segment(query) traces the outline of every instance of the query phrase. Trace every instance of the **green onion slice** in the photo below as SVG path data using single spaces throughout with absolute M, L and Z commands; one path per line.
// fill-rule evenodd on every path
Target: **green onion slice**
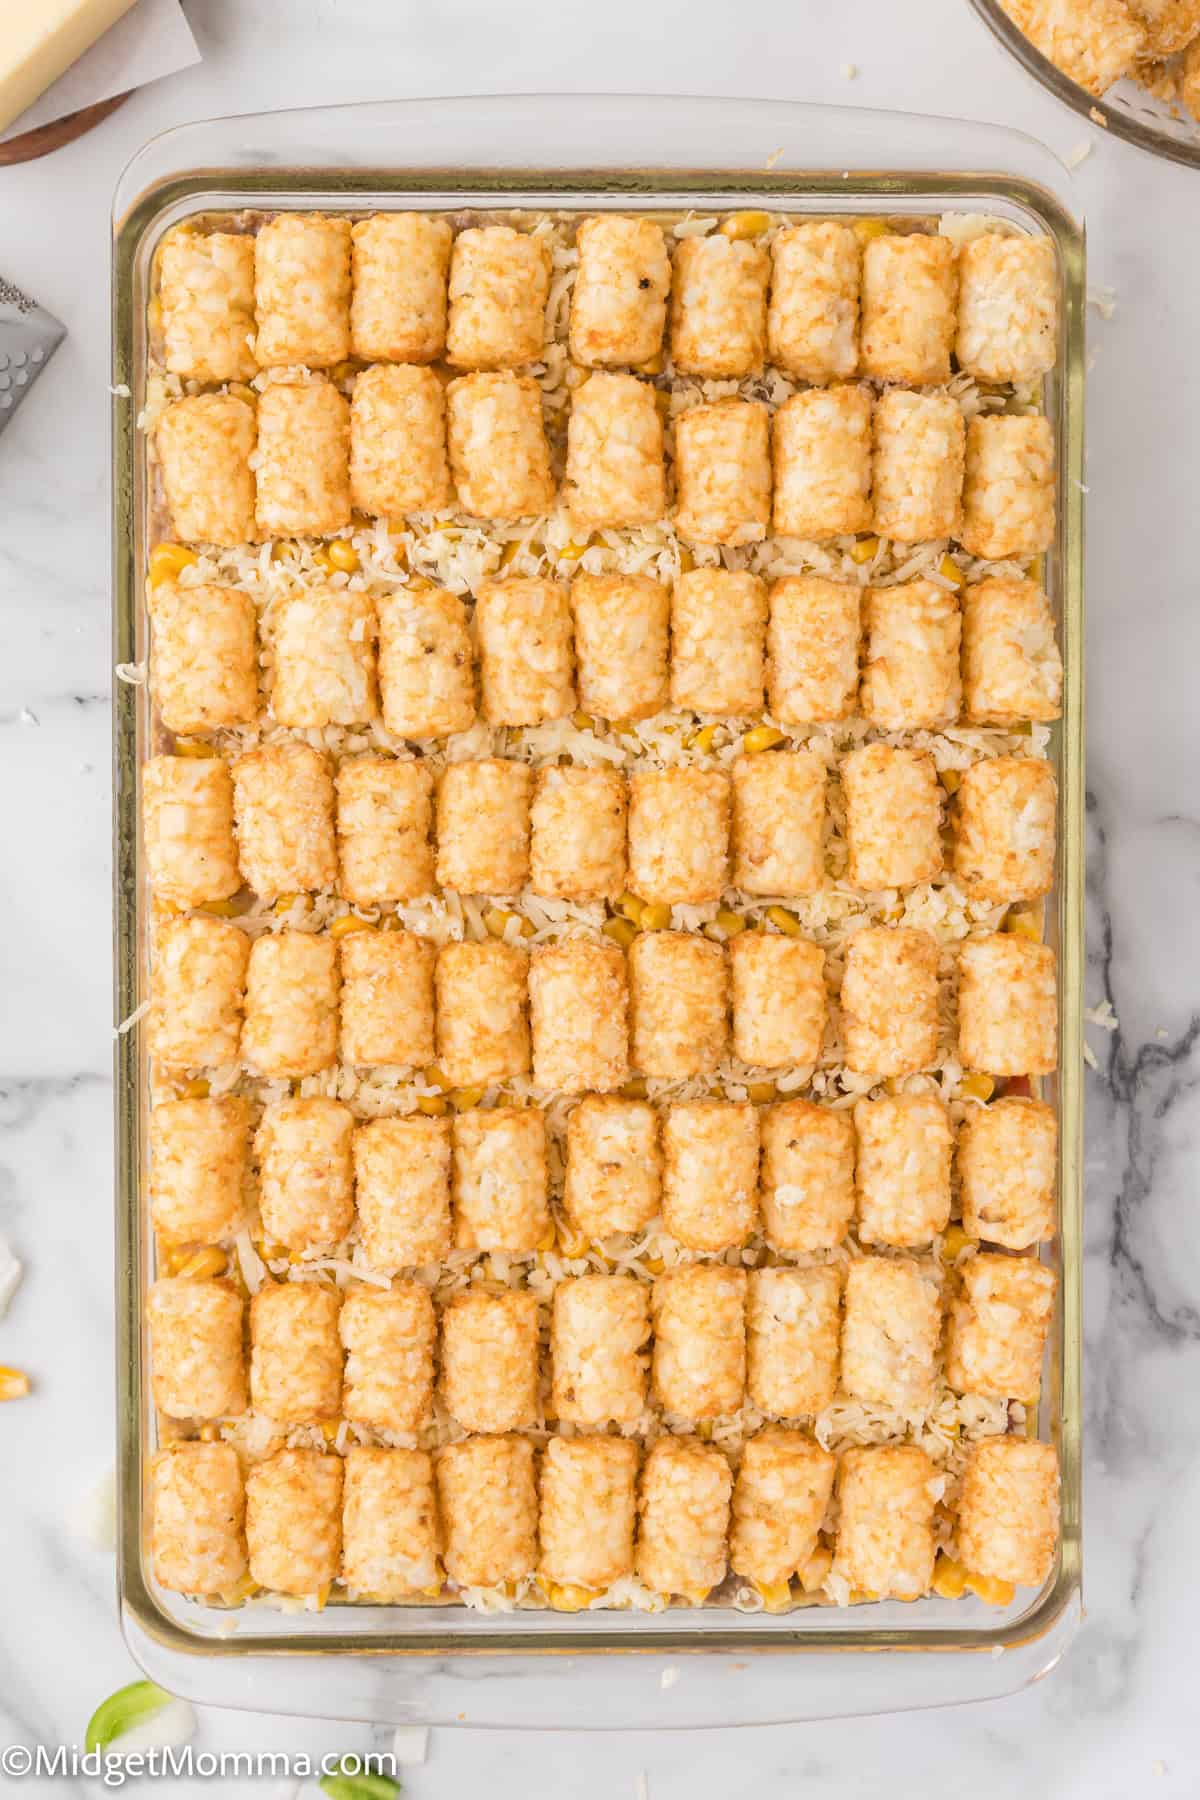
M 86 1729 L 85 1746 L 88 1752 L 103 1750 L 171 1703 L 173 1697 L 148 1679 L 129 1684 L 118 1690 L 103 1701 L 93 1714 Z

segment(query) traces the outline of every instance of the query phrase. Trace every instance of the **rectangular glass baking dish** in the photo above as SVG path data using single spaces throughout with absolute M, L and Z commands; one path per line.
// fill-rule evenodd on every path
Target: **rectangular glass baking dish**
M 166 229 L 191 214 L 248 207 L 345 209 L 497 207 L 716 211 L 756 206 L 830 214 L 988 212 L 1053 238 L 1061 280 L 1061 357 L 1045 393 L 1059 448 L 1058 534 L 1045 579 L 1058 615 L 1065 666 L 1064 712 L 1050 748 L 1059 783 L 1059 881 L 1048 906 L 1047 935 L 1059 951 L 1060 1069 L 1049 1090 L 1060 1111 L 1061 1296 L 1040 1423 L 1059 1445 L 1063 1479 L 1062 1554 L 1044 1590 L 996 1610 L 973 1600 L 812 1608 L 779 1616 L 700 1609 L 643 1615 L 620 1612 L 480 1614 L 453 1607 L 341 1607 L 290 1616 L 258 1607 L 213 1612 L 155 1589 L 144 1561 L 143 1466 L 152 1440 L 142 1308 L 152 1236 L 144 1213 L 145 1045 L 138 1025 L 117 1035 L 115 1056 L 121 1604 L 131 1649 L 157 1680 L 205 1701 L 358 1717 L 568 1725 L 598 1723 L 566 1682 L 547 1700 L 547 1652 L 563 1659 L 608 1652 L 607 1691 L 623 1696 L 602 1721 L 618 1725 L 754 1723 L 946 1702 L 1008 1691 L 1052 1666 L 1078 1618 L 1080 1573 L 1080 1212 L 1082 909 L 1082 531 L 1083 243 L 1066 172 L 1042 146 L 1013 132 L 952 121 L 754 101 L 547 96 L 402 102 L 207 122 L 154 139 L 124 172 L 114 203 L 114 662 L 138 663 L 147 653 L 143 593 L 149 494 L 136 421 L 147 371 L 145 309 L 153 250 Z M 149 747 L 146 689 L 118 682 L 114 703 L 116 1020 L 129 1020 L 143 1000 L 145 886 L 138 853 L 137 770 Z M 703 1651 L 722 1663 L 765 1651 L 804 1653 L 803 1690 L 776 1655 L 754 1663 L 754 1681 L 722 1684 L 721 1698 L 664 1690 L 646 1663 Z M 404 1656 L 404 1693 L 386 1673 L 378 1657 Z M 921 1650 L 922 1657 L 876 1656 L 873 1652 Z

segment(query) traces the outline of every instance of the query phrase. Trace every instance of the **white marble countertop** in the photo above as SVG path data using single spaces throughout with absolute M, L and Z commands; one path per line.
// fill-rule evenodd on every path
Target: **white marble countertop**
M 1092 284 L 1116 289 L 1114 315 L 1089 318 L 1089 651 L 1092 994 L 1112 999 L 1122 1029 L 1096 1039 L 1088 1127 L 1086 1624 L 1062 1667 L 1030 1691 L 985 1707 L 744 1733 L 554 1736 L 437 1730 L 427 1764 L 405 1778 L 414 1796 L 538 1794 L 728 1800 L 743 1794 L 1051 1794 L 1066 1800 L 1200 1791 L 1200 1730 L 1190 1671 L 1200 1555 L 1200 1243 L 1190 1169 L 1200 1125 L 1196 1088 L 1200 963 L 1186 930 L 1200 882 L 1200 808 L 1194 803 L 1194 698 L 1200 646 L 1190 528 L 1200 471 L 1193 386 L 1198 247 L 1194 224 L 1200 177 L 1101 139 L 1008 65 L 960 0 L 912 0 L 904 6 L 825 0 L 611 0 L 586 12 L 537 0 L 440 0 L 190 0 L 203 65 L 142 92 L 85 141 L 35 165 L 0 170 L 0 269 L 67 322 L 70 338 L 0 443 L 0 596 L 5 624 L 0 684 L 0 776 L 7 861 L 0 952 L 5 1027 L 0 1068 L 0 1229 L 28 1265 L 25 1282 L 0 1330 L 0 1360 L 32 1371 L 36 1397 L 4 1409 L 0 1537 L 7 1551 L 0 1621 L 0 1741 L 77 1742 L 96 1701 L 135 1673 L 116 1626 L 111 1557 L 80 1542 L 70 1523 L 81 1493 L 111 1464 L 108 449 L 108 213 L 112 186 L 127 155 L 161 127 L 207 114 L 410 94 L 591 89 L 755 94 L 955 113 L 1021 125 L 1063 153 L 1094 140 L 1078 178 L 1090 222 Z M 195 1740 L 199 1747 L 346 1749 L 372 1741 L 367 1729 L 208 1711 Z M 604 1718 L 604 1668 L 593 1668 L 596 1718 Z M 207 1792 L 251 1791 L 233 1779 Z M 64 1778 L 46 1792 L 82 1791 Z

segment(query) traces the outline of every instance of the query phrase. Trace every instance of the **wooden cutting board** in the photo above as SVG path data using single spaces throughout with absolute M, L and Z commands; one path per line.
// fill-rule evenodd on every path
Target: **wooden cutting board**
M 40 158 L 74 141 L 112 114 L 129 97 L 128 93 L 122 93 L 0 143 L 0 166 L 7 166 Z

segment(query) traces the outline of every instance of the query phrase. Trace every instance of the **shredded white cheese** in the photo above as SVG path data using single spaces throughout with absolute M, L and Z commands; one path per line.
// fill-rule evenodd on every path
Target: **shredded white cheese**
M 127 1034 L 149 1012 L 151 1003 L 149 999 L 142 1002 L 136 1009 L 118 1024 L 114 1031 L 114 1037 L 118 1038 Z
M 3 1318 L 22 1278 L 23 1268 L 6 1239 L 0 1238 L 0 1318 Z

